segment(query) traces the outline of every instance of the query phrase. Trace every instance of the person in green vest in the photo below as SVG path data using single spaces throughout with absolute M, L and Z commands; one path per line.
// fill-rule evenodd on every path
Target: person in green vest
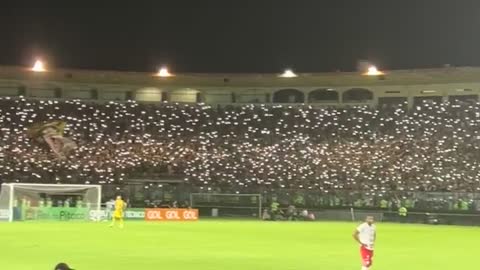
M 280 204 L 278 202 L 274 201 L 271 203 L 271 209 L 272 213 L 274 213 L 278 212 L 279 206 Z
M 44 208 L 45 207 L 45 203 L 44 199 L 40 199 L 39 202 L 39 206 L 40 208 Z
M 53 202 L 51 198 L 49 197 L 48 196 L 46 204 L 48 208 L 51 208 L 53 206 Z
M 21 207 L 26 207 L 27 205 L 27 201 L 26 197 L 25 197 L 21 199 Z
M 76 203 L 76 207 L 79 208 L 83 208 L 83 201 L 80 196 L 79 198 L 78 196 Z
M 279 213 L 279 208 L 280 204 L 276 201 L 272 201 L 271 206 L 271 216 L 272 220 L 276 220 L 276 217 Z
M 333 196 L 329 196 L 329 205 L 330 207 L 334 207 L 335 205 L 335 198 Z
M 329 196 L 322 196 L 321 201 L 322 206 L 328 206 L 326 207 L 330 206 L 330 200 Z
M 384 210 L 388 209 L 388 207 L 389 205 L 387 200 L 383 199 L 380 201 L 380 208 Z
M 407 198 L 406 200 L 405 198 L 404 205 L 407 209 L 411 208 L 413 204 L 412 200 L 411 200 Z
M 335 196 L 334 199 L 334 206 L 337 207 L 341 205 L 341 201 L 339 197 Z
M 469 209 L 469 203 L 466 201 L 462 199 L 461 201 L 460 199 L 460 209 L 463 211 L 468 211 Z
M 454 203 L 454 201 L 453 203 L 450 199 L 448 202 L 448 210 L 453 210 L 454 206 L 453 207 Z
M 398 210 L 398 214 L 401 222 L 406 222 L 407 216 L 408 215 L 408 211 L 406 207 L 405 206 L 401 206 Z
M 354 207 L 359 208 L 363 206 L 363 202 L 361 198 L 357 199 L 354 203 Z
M 23 199 L 22 197 L 21 204 L 21 215 L 20 219 L 23 220 L 25 220 L 26 216 L 26 212 L 28 203 L 26 202 L 28 202 L 26 197 L 24 197 Z
M 65 200 L 64 205 L 65 208 L 69 208 L 70 206 L 70 198 L 69 198 Z
M 460 201 L 455 201 L 453 204 L 453 210 L 459 210 Z
M 297 194 L 295 197 L 294 202 L 295 205 L 300 206 L 304 206 L 305 203 L 304 198 L 301 194 Z

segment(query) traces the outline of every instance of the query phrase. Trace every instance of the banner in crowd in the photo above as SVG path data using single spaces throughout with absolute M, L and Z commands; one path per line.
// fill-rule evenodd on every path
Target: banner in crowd
M 150 208 L 145 210 L 144 216 L 146 221 L 194 221 L 198 220 L 198 209 L 177 209 L 165 208 L 167 209 L 161 208 Z

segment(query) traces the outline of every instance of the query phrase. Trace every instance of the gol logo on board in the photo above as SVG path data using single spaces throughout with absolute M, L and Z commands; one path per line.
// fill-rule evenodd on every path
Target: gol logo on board
M 151 209 L 145 209 L 145 220 L 150 221 L 172 220 L 185 221 L 191 221 L 198 220 L 198 209 L 170 209 L 156 208 Z

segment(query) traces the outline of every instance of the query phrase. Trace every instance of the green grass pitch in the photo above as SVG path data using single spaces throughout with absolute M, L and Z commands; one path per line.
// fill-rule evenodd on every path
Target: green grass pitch
M 56 262 L 64 261 L 79 270 L 105 269 L 114 270 L 159 269 L 193 270 L 261 270 L 265 269 L 286 270 L 318 270 L 323 269 L 340 270 L 361 269 L 357 245 L 351 238 L 356 223 L 311 222 L 212 221 L 192 223 L 159 223 L 127 222 L 125 229 L 109 228 L 106 223 L 84 223 L 62 222 L 51 223 L 35 222 L 0 223 L 0 269 L 11 270 L 51 270 Z M 480 238 L 480 229 L 472 227 L 385 224 L 379 223 L 377 228 L 378 238 L 372 269 L 387 270 L 428 270 L 471 269 L 477 263 Z

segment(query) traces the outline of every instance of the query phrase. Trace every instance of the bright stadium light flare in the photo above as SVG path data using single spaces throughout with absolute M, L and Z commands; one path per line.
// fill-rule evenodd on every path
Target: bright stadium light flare
M 35 72 L 45 72 L 47 71 L 44 64 L 41 60 L 36 60 L 36 63 L 35 61 L 34 65 L 31 70 Z
M 156 75 L 156 76 L 161 77 L 170 77 L 174 76 L 174 75 L 170 73 L 166 67 L 161 67 Z
M 384 73 L 383 72 L 378 70 L 376 66 L 370 66 L 367 71 L 364 75 L 369 76 L 375 76 L 384 75 Z
M 280 77 L 285 78 L 293 78 L 298 76 L 290 69 L 286 69 L 288 70 L 285 70 L 283 74 L 280 75 Z

